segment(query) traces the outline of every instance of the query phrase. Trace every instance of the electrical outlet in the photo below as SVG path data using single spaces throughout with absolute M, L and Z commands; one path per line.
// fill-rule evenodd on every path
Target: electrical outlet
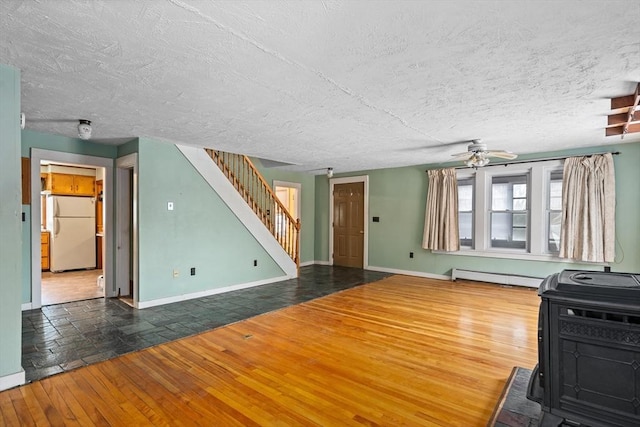
M 254 260 L 254 267 L 256 267 L 258 262 L 257 260 Z
M 175 278 L 179 277 L 179 270 L 175 269 L 173 271 L 173 277 Z
M 412 252 L 409 253 L 409 258 L 414 258 L 414 253 Z
M 196 274 L 196 268 L 194 267 L 193 266 L 190 270 L 190 274 L 191 276 L 195 276 Z

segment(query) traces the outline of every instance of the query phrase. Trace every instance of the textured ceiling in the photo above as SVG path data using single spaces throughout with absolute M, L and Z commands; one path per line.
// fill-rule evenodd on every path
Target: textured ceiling
M 446 145 L 456 141 L 480 138 L 491 148 L 527 153 L 621 142 L 620 137 L 604 137 L 609 98 L 631 94 L 640 78 L 640 1 L 283 1 L 217 1 L 171 0 L 136 1 L 2 0 L 0 7 L 0 62 L 22 70 L 22 109 L 27 117 L 27 129 L 76 137 L 75 119 L 93 120 L 94 141 L 114 144 L 132 137 L 146 137 L 225 150 L 298 165 L 288 169 L 308 171 L 332 166 L 337 172 L 450 161 L 453 153 L 467 150 L 465 145 Z M 622 142 L 640 142 L 640 134 L 629 135 Z

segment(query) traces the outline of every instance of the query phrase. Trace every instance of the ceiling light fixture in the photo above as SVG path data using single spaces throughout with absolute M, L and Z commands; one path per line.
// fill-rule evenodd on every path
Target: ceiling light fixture
M 328 169 L 327 167 L 327 176 L 328 178 L 332 178 L 333 176 L 333 168 L 329 167 Z
M 518 157 L 517 154 L 508 151 L 500 150 L 489 150 L 486 144 L 482 143 L 480 139 L 473 139 L 467 148 L 467 152 L 455 154 L 452 156 L 461 160 L 462 160 L 467 167 L 476 168 L 486 166 L 490 161 L 490 157 L 495 157 L 508 160 L 512 160 Z
M 87 140 L 91 138 L 92 129 L 91 125 L 91 121 L 83 119 L 80 119 L 79 122 L 77 129 L 78 129 L 78 135 L 80 139 Z
M 485 156 L 481 153 L 474 153 L 469 159 L 464 162 L 466 166 L 474 168 L 486 166 L 490 161 L 490 159 Z

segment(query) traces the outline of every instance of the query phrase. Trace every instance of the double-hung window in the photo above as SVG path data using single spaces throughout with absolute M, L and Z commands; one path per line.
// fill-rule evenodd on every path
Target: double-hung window
M 474 182 L 473 178 L 458 179 L 458 208 L 460 247 L 473 248 L 473 234 L 474 226 L 473 222 L 474 218 L 473 214 L 474 186 Z
M 493 176 L 491 187 L 490 234 L 490 243 L 492 248 L 526 249 L 528 245 L 528 193 L 527 188 L 528 174 L 512 176 Z
M 562 170 L 550 171 L 548 182 L 547 201 L 547 252 L 554 254 L 558 254 L 560 245 L 560 230 L 562 218 L 562 194 L 563 182 L 562 180 L 563 174 Z
M 560 233 L 560 223 L 562 212 L 562 161 L 547 161 L 495 166 L 479 168 L 475 170 L 463 169 L 458 170 L 458 208 L 461 254 L 470 255 L 501 257 L 513 257 L 527 259 L 548 259 L 558 254 Z

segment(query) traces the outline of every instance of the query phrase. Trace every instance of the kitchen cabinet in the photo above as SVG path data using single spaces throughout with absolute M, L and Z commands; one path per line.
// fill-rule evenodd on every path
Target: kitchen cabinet
M 104 198 L 103 189 L 103 180 L 97 180 L 95 187 L 96 195 L 95 193 L 96 201 L 96 212 L 95 216 L 96 220 L 96 233 L 103 233 L 104 229 L 103 228 L 103 196 Z
M 49 239 L 50 235 L 49 232 L 43 231 L 41 234 L 41 267 L 42 271 L 49 270 L 50 266 L 49 261 Z
M 98 269 L 102 269 L 103 247 L 103 236 L 98 234 L 96 236 L 96 268 Z
M 64 195 L 87 196 L 95 196 L 95 176 L 76 175 L 61 173 L 50 173 L 47 182 L 47 190 L 53 195 Z
M 30 158 L 26 157 L 22 157 L 21 160 L 22 187 L 22 204 L 26 205 L 30 205 L 31 183 L 30 176 L 31 172 L 30 163 Z

